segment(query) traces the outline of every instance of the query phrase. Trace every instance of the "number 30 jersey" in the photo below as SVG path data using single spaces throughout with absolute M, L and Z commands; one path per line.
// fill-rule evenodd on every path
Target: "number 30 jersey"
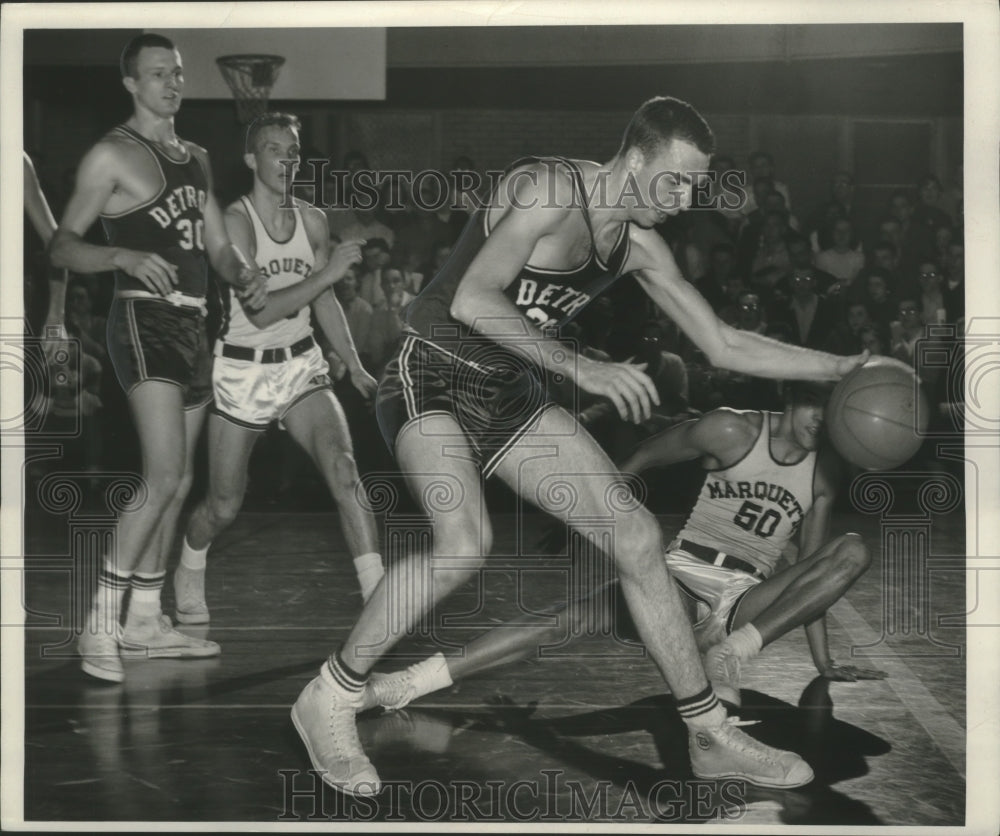
M 678 536 L 750 562 L 769 576 L 786 544 L 797 531 L 802 520 L 813 505 L 816 452 L 810 452 L 798 463 L 784 465 L 773 458 L 770 447 L 772 414 L 764 411 L 759 436 L 745 457 L 728 468 L 708 472 L 696 503 Z
M 177 291 L 190 296 L 206 297 L 208 279 L 207 260 L 204 244 L 204 213 L 208 184 L 207 175 L 201 163 L 189 149 L 182 160 L 174 160 L 127 125 L 121 125 L 111 131 L 110 136 L 130 139 L 147 149 L 160 172 L 163 187 L 148 201 L 126 212 L 114 215 L 101 215 L 101 220 L 109 245 L 157 254 L 178 268 Z M 145 285 L 137 279 L 117 270 L 116 285 L 119 290 L 146 290 Z

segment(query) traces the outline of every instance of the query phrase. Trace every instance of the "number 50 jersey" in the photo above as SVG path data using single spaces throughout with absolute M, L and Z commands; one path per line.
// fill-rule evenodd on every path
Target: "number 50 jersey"
M 128 126 L 120 125 L 109 135 L 134 140 L 148 151 L 160 172 L 163 187 L 149 201 L 123 213 L 100 216 L 109 245 L 157 254 L 178 268 L 177 291 L 190 296 L 205 297 L 207 290 L 207 259 L 204 244 L 204 213 L 208 184 L 207 175 L 201 163 L 189 149 L 182 160 L 174 160 Z M 116 270 L 116 285 L 119 290 L 147 290 L 142 281 Z
M 798 463 L 782 464 L 773 458 L 770 448 L 772 413 L 763 412 L 759 436 L 745 457 L 728 468 L 708 472 L 696 503 L 678 536 L 750 562 L 769 576 L 787 542 L 796 533 L 803 518 L 813 505 L 816 452 L 810 452 Z

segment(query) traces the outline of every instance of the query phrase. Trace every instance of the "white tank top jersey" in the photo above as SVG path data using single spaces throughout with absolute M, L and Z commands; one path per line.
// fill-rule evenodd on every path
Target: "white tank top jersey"
M 696 503 L 678 536 L 750 562 L 768 574 L 772 571 L 786 544 L 797 531 L 802 520 L 813 505 L 816 452 L 810 452 L 797 464 L 781 464 L 774 459 L 770 449 L 772 413 L 764 412 L 762 416 L 762 428 L 753 446 L 743 459 L 728 468 L 708 472 Z
M 241 200 L 252 224 L 256 248 L 255 262 L 265 272 L 268 292 L 285 288 L 307 279 L 313 268 L 315 257 L 299 207 L 293 209 L 295 224 L 293 235 L 285 242 L 276 241 L 270 236 L 248 197 L 244 196 Z M 256 327 L 249 321 L 234 294 L 229 292 L 227 302 L 227 319 L 221 338 L 227 343 L 257 349 L 288 347 L 311 334 L 310 306 L 306 305 L 296 313 L 280 320 L 262 329 Z

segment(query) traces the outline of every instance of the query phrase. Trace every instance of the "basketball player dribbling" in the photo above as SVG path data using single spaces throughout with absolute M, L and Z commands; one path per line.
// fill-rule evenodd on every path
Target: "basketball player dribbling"
M 145 489 L 133 509 L 120 515 L 111 551 L 104 556 L 93 603 L 78 645 L 84 671 L 104 680 L 123 681 L 124 673 L 120 652 L 152 657 L 201 657 L 219 654 L 218 644 L 177 632 L 159 604 L 165 569 L 179 512 L 191 483 L 195 446 L 212 393 L 210 377 L 211 362 L 205 318 L 209 263 L 251 309 L 262 305 L 267 295 L 262 279 L 232 246 L 212 191 L 209 161 L 205 150 L 176 136 L 173 126 L 184 88 L 181 57 L 171 40 L 149 32 L 131 40 L 120 57 L 123 83 L 133 100 L 133 116 L 99 140 L 80 162 L 74 189 L 50 248 L 53 265 L 84 273 L 115 272 L 115 298 L 108 318 L 108 353 L 128 400 L 140 441 Z M 109 244 L 96 246 L 83 240 L 83 234 L 99 217 Z M 124 629 L 120 623 L 123 595 L 132 587 Z
M 786 384 L 785 410 L 781 413 L 719 409 L 645 439 L 621 465 L 626 474 L 697 458 L 707 472 L 696 503 L 663 559 L 683 595 L 710 682 L 719 697 L 734 706 L 740 705 L 740 667 L 764 647 L 794 628 L 804 625 L 814 664 L 822 677 L 844 681 L 885 678 L 884 672 L 833 661 L 829 648 L 824 614 L 870 566 L 870 552 L 858 534 L 829 535 L 839 462 L 829 445 L 820 445 L 827 389 L 802 382 Z M 563 642 L 576 617 L 613 616 L 614 608 L 602 605 L 601 596 L 619 588 L 613 580 L 574 603 L 568 620 L 558 624 L 503 624 L 446 657 L 441 652 L 396 674 L 372 674 L 364 707 L 401 708 L 415 699 L 473 675 L 531 656 L 541 647 Z M 798 558 L 791 566 L 775 571 L 780 556 L 799 532 Z
M 299 156 L 299 121 L 289 113 L 266 113 L 254 120 L 247 130 L 244 160 L 255 176 L 252 191 L 228 206 L 224 218 L 231 241 L 249 262 L 257 264 L 267 275 L 268 297 L 262 309 L 247 312 L 224 292 L 224 325 L 215 346 L 212 381 L 216 402 L 208 424 L 209 483 L 207 496 L 194 510 L 184 539 L 180 563 L 174 576 L 178 621 L 192 625 L 210 621 L 204 588 L 206 557 L 210 542 L 236 517 L 242 504 L 250 456 L 256 440 L 272 421 L 278 420 L 315 463 L 324 478 L 339 509 L 343 531 L 357 571 L 363 598 L 367 598 L 384 574 L 373 514 L 359 502 L 359 479 L 346 418 L 332 390 L 328 365 L 312 333 L 310 310 L 345 366 L 355 387 L 367 398 L 372 398 L 378 385 L 362 366 L 340 305 L 331 288 L 361 257 L 360 241 L 343 242 L 331 252 L 327 220 L 322 211 L 290 195 Z
M 326 782 L 349 794 L 368 795 L 379 791 L 379 777 L 356 737 L 355 713 L 364 703 L 369 669 L 438 601 L 470 577 L 490 552 L 492 535 L 482 491 L 482 478 L 495 474 L 522 497 L 587 535 L 576 520 L 615 517 L 613 558 L 636 630 L 669 686 L 688 731 L 693 772 L 700 778 L 732 777 L 775 787 L 799 786 L 813 779 L 812 770 L 798 755 L 764 746 L 733 725 L 707 680 L 680 595 L 663 562 L 661 532 L 654 516 L 634 500 L 608 503 L 622 477 L 605 454 L 569 413 L 545 397 L 538 367 L 567 377 L 585 392 L 610 398 L 624 420 L 646 421 L 657 398 L 653 384 L 639 365 L 593 361 L 575 353 L 549 331 L 572 319 L 586 303 L 624 273 L 633 273 L 653 301 L 675 321 L 716 366 L 766 377 L 835 380 L 864 361 L 864 356 L 836 357 L 783 344 L 725 326 L 679 272 L 665 243 L 652 226 L 690 206 L 694 172 L 707 171 L 715 140 L 709 127 L 689 104 L 667 97 L 647 101 L 632 118 L 618 153 L 607 165 L 556 158 L 516 162 L 487 203 L 471 218 L 449 260 L 406 311 L 408 331 L 379 386 L 378 410 L 381 429 L 433 526 L 433 553 L 413 553 L 393 563 L 345 641 L 298 697 L 291 715 L 313 764 Z M 573 520 L 553 484 L 553 478 L 574 481 Z M 457 501 L 440 501 L 440 481 L 446 481 Z

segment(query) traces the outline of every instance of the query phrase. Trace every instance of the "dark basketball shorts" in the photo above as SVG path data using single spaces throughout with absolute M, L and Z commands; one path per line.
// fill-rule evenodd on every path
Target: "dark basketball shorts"
M 411 423 L 435 414 L 445 414 L 454 418 L 464 432 L 484 476 L 490 476 L 514 445 L 535 426 L 542 413 L 555 404 L 549 399 L 539 371 L 531 362 L 489 341 L 466 340 L 461 346 L 462 356 L 417 336 L 404 335 L 396 353 L 385 369 L 379 387 L 376 405 L 378 421 L 383 436 L 391 451 L 400 432 Z
M 213 400 L 211 374 L 212 362 L 205 317 L 199 308 L 152 299 L 134 298 L 115 298 L 110 309 L 107 328 L 109 355 L 120 384 L 127 395 L 143 381 L 154 380 L 175 384 L 182 389 L 184 409 L 195 409 L 206 405 Z

